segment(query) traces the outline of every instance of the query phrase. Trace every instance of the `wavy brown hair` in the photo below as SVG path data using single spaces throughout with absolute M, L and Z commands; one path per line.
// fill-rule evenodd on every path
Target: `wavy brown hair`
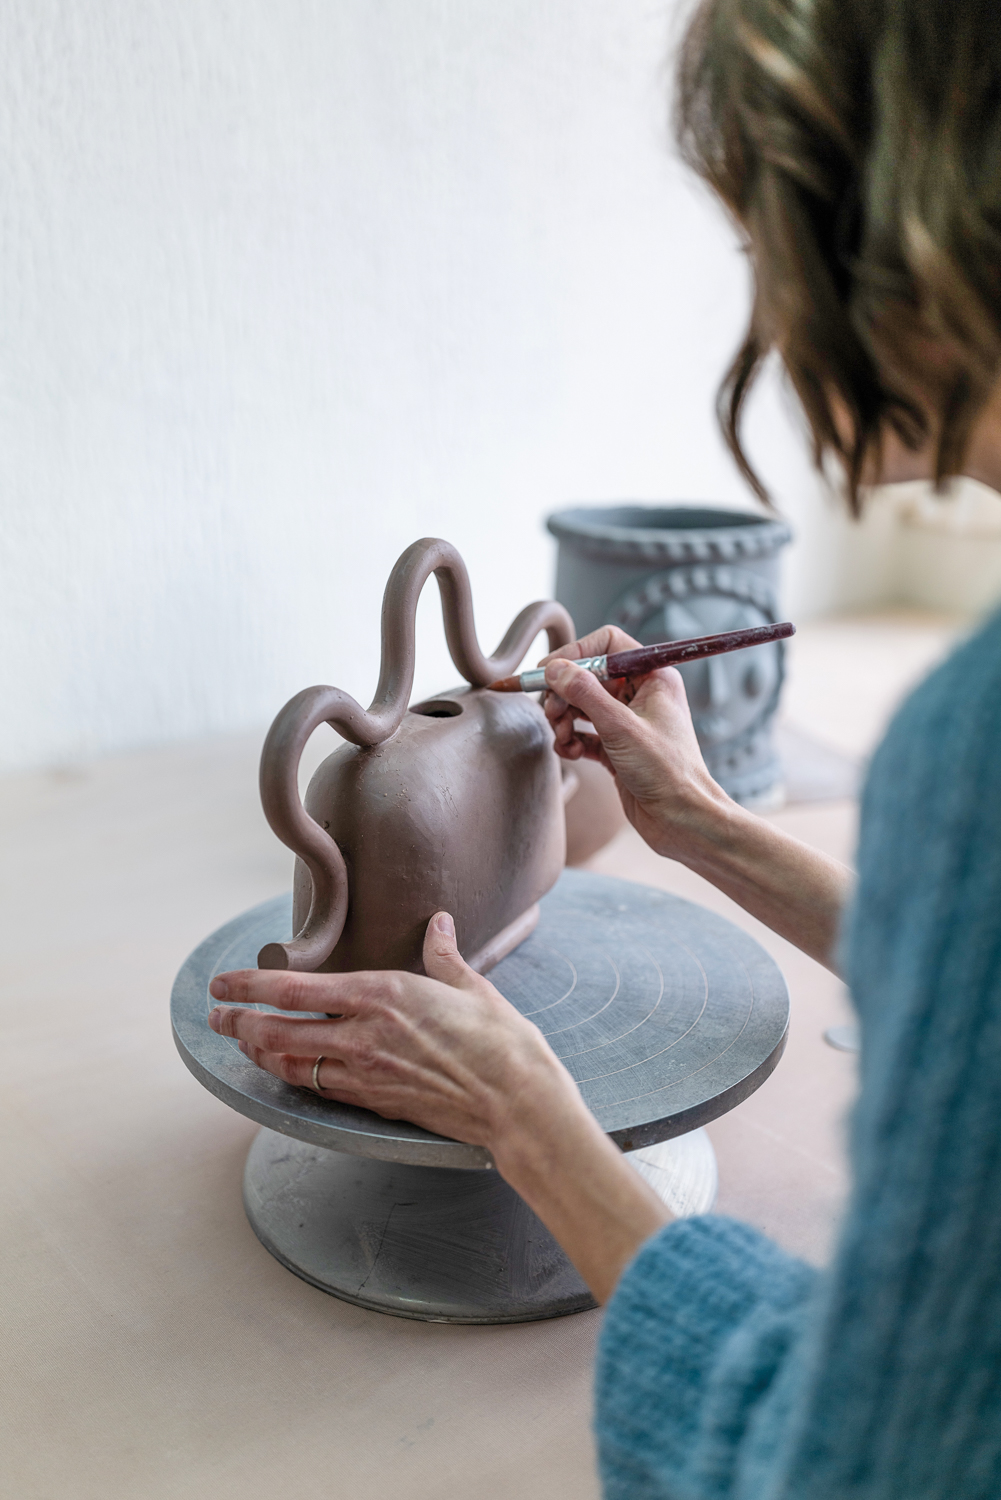
M 932 439 L 938 481 L 959 471 L 973 422 L 1001 373 L 1001 7 L 998 0 L 703 0 L 689 25 L 680 57 L 676 127 L 683 156 L 719 195 L 742 231 L 755 275 L 753 305 L 746 336 L 720 388 L 718 410 L 725 437 L 743 474 L 762 499 L 768 499 L 741 446 L 740 425 L 745 399 L 769 350 L 778 349 L 807 416 L 818 466 L 833 452 L 845 467 L 851 509 L 859 512 L 859 485 L 889 426 L 913 449 Z

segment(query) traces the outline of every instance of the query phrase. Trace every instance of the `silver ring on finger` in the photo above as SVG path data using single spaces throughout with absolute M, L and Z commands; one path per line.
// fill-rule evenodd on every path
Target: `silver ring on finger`
M 312 1074 L 312 1081 L 311 1085 L 313 1090 L 320 1094 L 323 1092 L 319 1081 L 319 1070 L 322 1063 L 325 1060 L 323 1055 L 319 1055 L 313 1065 Z

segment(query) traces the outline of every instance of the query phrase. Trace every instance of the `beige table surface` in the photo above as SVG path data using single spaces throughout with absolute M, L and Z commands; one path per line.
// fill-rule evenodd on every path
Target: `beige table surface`
M 168 1021 L 169 985 L 188 951 L 216 925 L 289 885 L 290 857 L 270 835 L 255 800 L 258 735 L 110 758 L 89 766 L 14 776 L 0 782 L 4 1062 L 2 1444 L 0 1495 L 21 1500 L 267 1499 L 290 1492 L 368 1500 L 589 1500 L 598 1494 L 590 1435 L 590 1371 L 600 1312 L 537 1324 L 491 1328 L 449 1327 L 386 1317 L 337 1301 L 287 1273 L 257 1242 L 241 1209 L 241 1171 L 256 1126 L 214 1099 L 188 1074 L 173 1048 Z M 687 872 L 652 855 L 628 830 L 595 860 L 593 867 L 701 899 L 755 934 L 783 966 L 792 994 L 792 1033 L 783 1065 L 756 1095 L 710 1128 L 720 1163 L 720 1211 L 738 1214 L 816 1262 L 827 1254 L 845 1189 L 841 1130 L 854 1083 L 854 1059 L 823 1044 L 822 1029 L 850 1016 L 841 984 Z M 914 650 L 887 649 L 881 690 L 868 683 L 864 723 L 853 734 L 841 724 L 843 746 L 864 751 L 904 680 L 938 652 L 945 636 L 933 626 L 897 623 Z M 846 859 L 854 844 L 854 808 L 845 803 L 785 809 L 774 817 L 783 827 Z M 844 638 L 834 626 L 801 645 L 838 658 L 845 704 L 857 683 L 844 667 Z M 855 644 L 871 663 L 871 630 Z

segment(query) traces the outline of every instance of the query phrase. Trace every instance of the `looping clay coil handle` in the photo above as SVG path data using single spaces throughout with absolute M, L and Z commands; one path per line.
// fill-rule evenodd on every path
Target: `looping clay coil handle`
M 534 637 L 545 628 L 552 651 L 574 639 L 574 624 L 564 607 L 554 601 L 534 602 L 518 613 L 492 657 L 483 656 L 476 634 L 468 573 L 458 551 L 446 541 L 427 537 L 412 544 L 401 556 L 390 575 L 383 600 L 381 672 L 375 696 L 367 711 L 341 689 L 318 685 L 299 692 L 279 712 L 265 740 L 260 767 L 260 788 L 263 810 L 274 833 L 307 865 L 312 881 L 312 901 L 305 925 L 290 943 L 268 943 L 257 956 L 260 967 L 312 972 L 327 959 L 340 937 L 348 910 L 348 877 L 338 845 L 307 813 L 298 794 L 298 768 L 305 743 L 323 721 L 357 746 L 375 746 L 396 732 L 409 704 L 415 666 L 415 617 L 420 592 L 433 571 L 439 584 L 448 650 L 458 671 L 472 686 L 483 686 L 514 671 Z

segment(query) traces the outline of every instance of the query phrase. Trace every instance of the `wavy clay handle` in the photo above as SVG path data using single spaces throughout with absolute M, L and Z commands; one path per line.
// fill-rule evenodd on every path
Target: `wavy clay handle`
M 328 957 L 340 937 L 348 909 L 347 869 L 337 843 L 306 812 L 298 793 L 298 769 L 303 749 L 313 731 L 324 721 L 357 746 L 375 746 L 397 731 L 409 703 L 415 665 L 415 616 L 420 592 L 433 571 L 439 584 L 448 650 L 458 671 L 472 686 L 484 686 L 514 671 L 535 635 L 545 628 L 552 651 L 574 639 L 574 625 L 567 611 L 555 601 L 534 602 L 518 613 L 492 657 L 483 656 L 476 634 L 468 573 L 458 551 L 446 541 L 426 537 L 412 544 L 397 561 L 389 578 L 383 599 L 381 671 L 375 696 L 367 711 L 341 689 L 318 685 L 299 692 L 280 710 L 265 740 L 260 767 L 260 790 L 263 809 L 273 832 L 307 865 L 312 881 L 312 900 L 306 923 L 291 942 L 266 944 L 258 956 L 259 967 L 313 972 Z

